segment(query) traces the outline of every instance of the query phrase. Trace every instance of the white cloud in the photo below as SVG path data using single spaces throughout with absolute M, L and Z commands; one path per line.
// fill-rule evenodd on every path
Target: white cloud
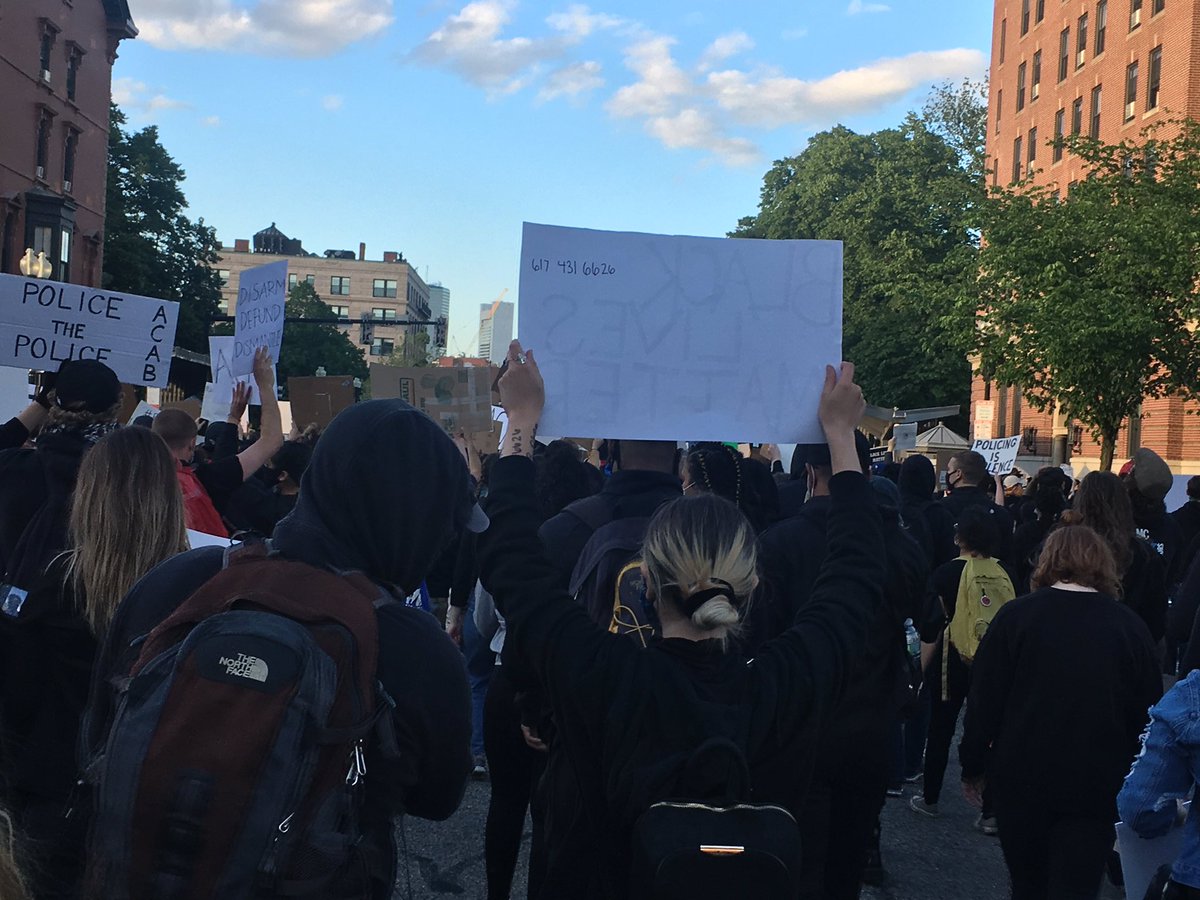
M 555 30 L 576 39 L 582 39 L 598 31 L 617 28 L 627 24 L 622 18 L 601 13 L 592 13 L 587 5 L 573 4 L 565 12 L 553 13 L 546 18 L 546 22 Z
M 891 7 L 887 4 L 872 2 L 864 2 L 864 0 L 851 0 L 846 11 L 847 15 L 852 15 L 883 13 L 890 11 Z
M 328 94 L 323 97 L 321 101 L 322 108 L 328 111 L 332 112 L 340 110 L 344 104 L 344 99 L 341 95 L 335 94 Z
M 450 17 L 408 55 L 413 62 L 452 70 L 472 83 L 493 93 L 512 93 L 528 85 L 544 62 L 562 57 L 572 39 L 564 36 L 534 39 L 523 37 L 506 38 L 501 36 L 511 19 L 512 0 L 475 0 Z
M 707 87 L 718 106 L 744 125 L 766 128 L 803 123 L 822 123 L 840 115 L 873 111 L 899 99 L 925 83 L 983 73 L 985 62 L 982 52 L 976 50 L 957 49 L 944 51 L 921 52 L 894 59 L 883 59 L 853 70 L 844 70 L 814 82 L 777 75 L 755 77 L 743 71 L 733 70 L 712 73 L 708 76 Z
M 755 44 L 752 38 L 744 32 L 738 31 L 719 36 L 704 52 L 699 63 L 700 71 L 708 71 L 725 60 L 754 48 Z
M 759 161 L 759 153 L 755 143 L 745 138 L 729 137 L 708 112 L 690 106 L 673 115 L 650 118 L 646 125 L 647 131 L 669 149 L 693 149 L 711 153 L 727 164 L 737 166 L 754 164 Z
M 125 110 L 145 114 L 164 110 L 189 108 L 190 104 L 168 97 L 164 93 L 151 89 L 146 83 L 127 77 L 114 78 L 112 84 L 112 101 Z
M 393 0 L 255 0 L 247 5 L 228 0 L 139 0 L 134 12 L 142 40 L 161 48 L 207 49 L 281 56 L 320 57 L 334 55 L 354 43 L 382 32 L 393 23 Z
M 570 64 L 550 73 L 538 93 L 538 99 L 543 102 L 559 98 L 565 98 L 576 101 L 583 95 L 603 87 L 605 82 L 601 74 L 602 68 L 600 63 L 595 61 L 585 61 Z
M 210 115 L 202 119 L 202 124 L 206 127 L 215 128 L 221 126 L 221 118 L 217 115 Z
M 693 81 L 678 65 L 674 59 L 672 49 L 676 42 L 673 37 L 655 36 L 635 43 L 625 51 L 625 66 L 639 76 L 638 82 L 621 87 L 608 102 L 607 108 L 611 114 L 617 117 L 661 116 L 672 112 L 676 99 L 688 96 L 693 91 Z

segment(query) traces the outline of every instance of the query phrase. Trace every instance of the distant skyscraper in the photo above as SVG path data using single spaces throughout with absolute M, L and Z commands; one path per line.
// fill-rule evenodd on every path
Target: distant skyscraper
M 515 306 L 512 302 L 498 302 L 491 304 L 482 304 L 480 313 L 479 356 L 499 365 L 507 355 L 509 345 L 513 338 L 513 329 Z
M 446 318 L 448 324 L 450 312 L 450 290 L 441 284 L 429 284 L 431 316 L 435 319 Z M 435 343 L 435 326 L 427 326 L 431 341 L 431 349 L 438 355 L 445 355 L 446 347 Z

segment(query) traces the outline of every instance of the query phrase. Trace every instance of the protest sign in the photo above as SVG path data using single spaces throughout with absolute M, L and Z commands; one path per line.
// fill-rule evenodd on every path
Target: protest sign
M 29 373 L 28 369 L 0 368 L 0 421 L 6 421 L 24 410 L 31 402 L 31 387 L 29 379 Z
M 428 414 L 450 434 L 471 434 L 492 432 L 491 385 L 495 378 L 495 369 L 488 367 L 426 367 L 404 368 L 373 364 L 370 368 L 372 397 L 376 399 L 402 399 Z
M 231 361 L 232 374 L 236 376 L 252 374 L 255 351 L 261 347 L 267 347 L 273 359 L 278 361 L 283 334 L 287 293 L 287 261 L 283 260 L 243 271 L 240 275 L 235 320 L 234 348 Z
M 124 421 L 131 426 L 138 418 L 145 416 L 153 419 L 158 417 L 160 410 L 143 400 L 138 402 L 136 406 Z
M 816 415 L 826 364 L 837 364 L 841 357 L 842 287 L 842 244 L 834 241 L 770 241 L 685 237 L 599 231 L 524 224 L 520 284 L 520 339 L 535 352 L 550 391 L 542 423 L 547 434 L 596 434 L 633 439 L 737 440 L 755 442 L 822 442 L 824 438 Z
M 893 433 L 893 438 L 894 442 L 893 449 L 894 453 L 916 451 L 917 427 L 916 423 L 909 424 L 899 424 L 894 426 Z
M 216 391 L 216 396 L 223 398 L 226 403 L 231 402 L 235 385 L 240 382 L 248 385 L 250 390 L 249 405 L 261 405 L 261 397 L 255 380 L 252 375 L 234 375 L 232 362 L 235 348 L 235 336 L 209 336 L 210 366 L 213 384 Z
M 229 402 L 223 402 L 215 385 L 211 382 L 206 384 L 201 407 L 201 418 L 210 422 L 218 421 L 225 421 L 229 414 L 230 408 Z
M 0 274 L 0 366 L 55 371 L 68 359 L 95 359 L 108 365 L 123 382 L 143 386 L 166 386 L 168 378 L 178 316 L 178 303 L 82 286 Z
M 312 424 L 326 427 L 338 413 L 356 402 L 352 376 L 310 376 L 289 378 L 287 384 L 289 401 L 294 422 L 302 430 Z
M 976 440 L 972 446 L 972 450 L 981 454 L 987 461 L 989 473 L 993 475 L 1006 475 L 1010 473 L 1015 465 L 1021 439 L 1019 435 L 1014 437 L 984 440 Z

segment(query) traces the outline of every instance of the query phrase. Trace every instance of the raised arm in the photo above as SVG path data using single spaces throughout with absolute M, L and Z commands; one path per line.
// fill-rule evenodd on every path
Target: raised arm
M 273 361 L 265 348 L 261 348 L 255 353 L 254 368 L 254 378 L 259 389 L 262 406 L 259 440 L 237 455 L 241 465 L 244 479 L 248 479 L 273 457 L 283 445 L 282 419 L 275 391 Z

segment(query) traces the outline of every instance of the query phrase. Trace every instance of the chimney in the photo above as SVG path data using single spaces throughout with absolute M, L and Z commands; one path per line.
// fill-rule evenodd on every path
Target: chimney
M 398 259 L 398 253 L 394 251 L 385 251 L 383 255 L 383 261 L 386 263 L 396 263 Z
M 250 253 L 250 243 L 249 239 L 235 239 L 235 252 L 244 253 Z
M 359 255 L 358 257 L 359 261 L 365 261 L 366 255 L 366 246 L 365 242 L 360 242 L 359 249 Z

